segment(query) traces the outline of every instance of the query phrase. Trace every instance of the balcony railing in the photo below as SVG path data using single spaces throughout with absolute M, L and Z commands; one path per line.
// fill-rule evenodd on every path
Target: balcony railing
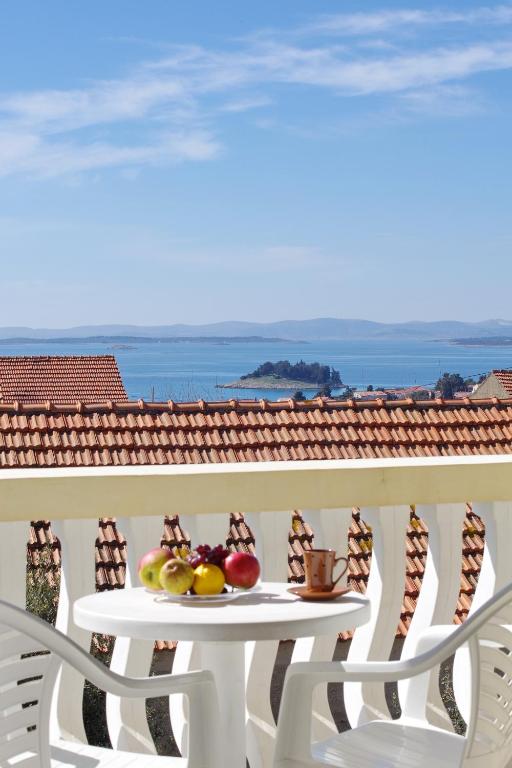
M 160 541 L 164 516 L 177 514 L 194 542 L 225 540 L 230 513 L 243 513 L 255 536 L 265 580 L 287 579 L 288 538 L 292 510 L 299 509 L 314 531 L 316 546 L 330 546 L 345 553 L 353 506 L 361 508 L 361 517 L 373 527 L 373 549 L 367 592 L 372 604 L 371 622 L 356 630 L 349 652 L 350 660 L 389 658 L 403 601 L 406 564 L 406 534 L 412 503 L 428 527 L 428 555 L 418 602 L 402 652 L 406 657 L 417 634 L 428 625 L 452 623 L 460 587 L 462 550 L 462 526 L 468 501 L 486 525 L 485 552 L 472 610 L 512 578 L 512 456 L 473 457 L 299 462 L 160 467 L 17 470 L 0 470 L 0 595 L 19 604 L 25 603 L 26 549 L 29 520 L 50 519 L 62 546 L 62 570 L 57 626 L 89 650 L 91 637 L 72 623 L 72 602 L 95 589 L 94 549 L 98 517 L 116 517 L 127 542 L 126 585 L 137 584 L 136 565 L 139 556 Z M 247 685 L 250 768 L 270 766 L 274 728 L 269 692 L 278 643 L 251 643 Z M 143 704 L 108 697 L 106 711 L 111 742 L 117 747 L 154 751 Z M 66 668 L 62 674 L 54 707 L 54 727 L 79 739 L 85 739 L 82 717 L 82 679 Z M 350 684 L 344 690 L 346 712 L 352 726 L 374 717 L 389 717 L 383 686 Z M 135 675 L 147 673 L 153 652 L 152 644 L 120 638 L 115 643 L 111 666 L 118 671 Z M 293 660 L 332 659 L 337 637 L 301 639 L 294 644 Z M 324 689 L 315 698 L 314 734 L 320 738 L 335 729 Z M 174 672 L 200 667 L 199 647 L 181 642 L 176 650 Z M 171 701 L 173 731 L 178 744 L 183 743 L 187 714 L 181 700 Z M 434 681 L 431 687 L 430 716 L 436 723 L 450 727 Z M 455 664 L 455 688 L 457 693 L 461 672 Z M 399 698 L 406 693 L 401 685 Z

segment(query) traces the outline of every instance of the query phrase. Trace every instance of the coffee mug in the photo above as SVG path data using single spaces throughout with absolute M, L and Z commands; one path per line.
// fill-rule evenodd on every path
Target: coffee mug
M 336 551 L 329 549 L 313 549 L 304 551 L 304 558 L 306 582 L 307 588 L 313 591 L 321 591 L 330 592 L 346 572 L 348 568 L 348 559 L 344 557 L 336 557 Z M 345 565 L 340 575 L 333 582 L 333 573 L 335 565 L 340 561 L 344 561 Z

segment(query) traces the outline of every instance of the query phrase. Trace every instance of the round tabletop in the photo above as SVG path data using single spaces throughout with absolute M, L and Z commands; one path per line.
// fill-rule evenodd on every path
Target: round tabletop
M 296 639 L 302 637 L 335 634 L 364 624 L 370 619 L 370 602 L 354 591 L 332 601 L 306 602 L 288 592 L 289 584 L 262 582 L 257 590 L 243 594 L 231 602 L 209 604 L 161 602 L 155 601 L 155 596 L 141 587 L 97 593 L 78 599 L 74 605 L 74 620 L 77 625 L 90 631 L 131 638 L 152 640 L 159 639 L 199 641 L 244 641 Z

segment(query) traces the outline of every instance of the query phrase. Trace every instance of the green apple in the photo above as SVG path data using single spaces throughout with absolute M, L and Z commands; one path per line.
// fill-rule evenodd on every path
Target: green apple
M 192 586 L 194 579 L 194 570 L 190 564 L 183 560 L 175 558 L 167 561 L 161 568 L 159 577 L 161 587 L 166 591 L 172 594 L 178 595 L 186 593 Z

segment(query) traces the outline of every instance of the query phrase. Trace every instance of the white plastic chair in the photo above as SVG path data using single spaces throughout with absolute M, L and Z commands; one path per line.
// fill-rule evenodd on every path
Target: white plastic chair
M 512 758 L 512 593 L 511 583 L 485 603 L 460 627 L 432 627 L 419 638 L 414 657 L 401 661 L 356 663 L 334 662 L 307 662 L 293 664 L 288 668 L 279 717 L 274 768 L 318 768 L 325 765 L 340 768 L 477 768 L 505 768 Z M 372 721 L 322 742 L 311 743 L 312 690 L 319 684 L 330 682 L 392 682 L 415 677 L 409 688 L 400 719 L 393 721 Z M 465 737 L 430 726 L 426 718 L 426 704 L 430 670 L 449 658 L 463 646 L 467 656 L 467 674 L 469 679 L 470 714 Z
M 121 676 L 111 671 L 50 625 L 19 608 L 0 600 L 0 768 L 126 768 L 219 768 L 219 753 L 216 692 L 212 674 L 207 671 L 133 679 Z M 117 696 L 152 698 L 178 692 L 188 697 L 191 726 L 188 747 L 188 759 L 129 753 L 60 740 L 50 744 L 50 711 L 53 688 L 62 661 L 71 664 L 96 686 Z

